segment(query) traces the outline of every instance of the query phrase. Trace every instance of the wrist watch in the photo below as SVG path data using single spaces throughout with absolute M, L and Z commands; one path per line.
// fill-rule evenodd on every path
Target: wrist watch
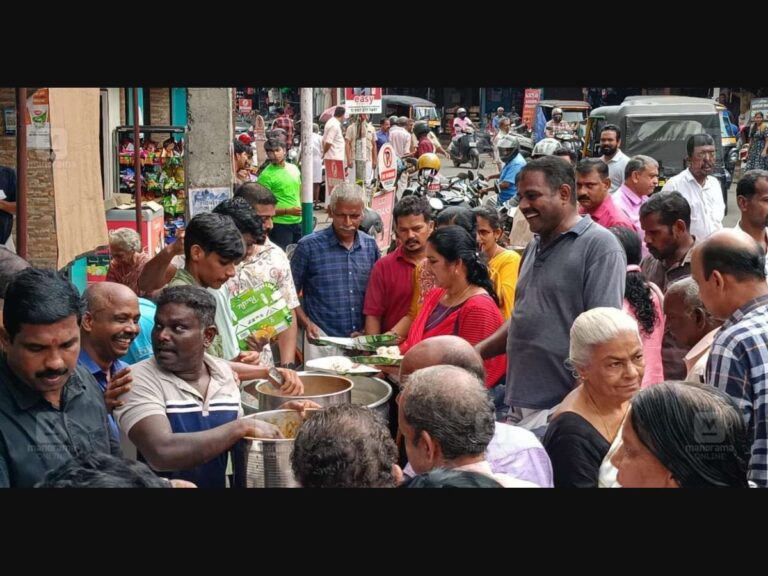
M 281 363 L 280 367 L 288 369 L 295 370 L 297 369 L 297 365 L 293 362 L 288 362 L 284 363 Z

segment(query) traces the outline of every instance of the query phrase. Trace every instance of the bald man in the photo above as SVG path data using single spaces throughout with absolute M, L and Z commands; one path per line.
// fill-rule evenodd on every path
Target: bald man
M 768 378 L 768 285 L 766 281 L 764 250 L 752 237 L 733 229 L 716 232 L 694 247 L 692 258 L 692 276 L 699 286 L 700 297 L 707 310 L 716 318 L 724 320 L 724 324 L 715 337 L 706 369 L 706 382 L 728 393 L 740 407 L 749 431 L 752 448 L 747 478 L 762 487 L 768 487 Z M 713 444 L 717 444 L 717 430 L 705 429 L 713 434 Z
M 118 359 L 125 355 L 134 339 L 138 336 L 140 315 L 138 298 L 132 290 L 124 285 L 111 282 L 102 282 L 89 286 L 83 296 L 85 307 L 80 329 L 81 346 L 78 364 L 87 369 L 96 379 L 105 395 L 105 400 L 109 417 L 110 431 L 119 439 L 117 426 L 112 416 L 112 410 L 123 403 L 116 398 L 129 390 L 132 379 L 129 365 Z
M 438 468 L 444 468 L 476 472 L 490 477 L 506 487 L 539 487 L 534 483 L 517 478 L 511 474 L 494 471 L 486 458 L 487 448 L 494 435 L 494 406 L 481 380 L 466 370 L 453 366 L 439 365 L 418 370 L 410 375 L 408 384 L 401 393 L 398 424 L 403 436 L 409 463 L 417 475 Z
M 663 308 L 666 321 L 665 327 L 680 347 L 689 349 L 684 358 L 687 371 L 685 381 L 703 383 L 705 379 L 705 370 L 714 338 L 722 323 L 711 315 L 701 301 L 698 284 L 690 277 L 686 277 L 669 285 L 664 296 Z
M 519 427 L 496 422 L 494 433 L 485 453 L 485 458 L 493 472 L 507 474 L 515 478 L 528 481 L 540 487 L 553 487 L 551 462 L 544 448 L 532 432 Z M 470 343 L 457 336 L 437 336 L 423 340 L 407 351 L 401 363 L 400 378 L 401 383 L 405 383 L 413 372 L 430 366 L 445 365 L 462 368 L 471 374 L 481 382 L 485 382 L 485 372 L 482 359 Z M 415 475 L 410 463 L 403 472 L 408 476 Z

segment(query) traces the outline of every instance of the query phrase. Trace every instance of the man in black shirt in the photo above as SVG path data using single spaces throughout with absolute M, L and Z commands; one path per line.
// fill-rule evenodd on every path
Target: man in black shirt
M 16 274 L 7 289 L 3 313 L 4 326 L 0 335 L 6 355 L 0 359 L 0 487 L 30 487 L 42 479 L 45 473 L 79 455 L 89 452 L 101 452 L 121 455 L 116 440 L 110 436 L 104 399 L 98 384 L 87 370 L 77 367 L 80 342 L 81 299 L 74 286 L 54 272 L 28 268 Z

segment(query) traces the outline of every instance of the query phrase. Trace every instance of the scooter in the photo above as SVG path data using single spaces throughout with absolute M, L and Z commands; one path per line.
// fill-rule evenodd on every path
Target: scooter
M 462 164 L 466 163 L 470 163 L 473 169 L 483 168 L 485 162 L 480 160 L 479 155 L 479 140 L 473 128 L 467 126 L 461 136 L 455 140 L 449 148 L 449 150 L 454 167 L 458 167 Z

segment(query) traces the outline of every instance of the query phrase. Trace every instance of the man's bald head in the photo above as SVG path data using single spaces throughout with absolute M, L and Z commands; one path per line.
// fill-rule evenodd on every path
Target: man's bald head
M 135 292 L 126 286 L 118 283 L 105 281 L 93 284 L 87 288 L 83 296 L 85 304 L 85 311 L 94 314 L 108 307 L 113 307 L 116 303 L 128 300 L 138 300 Z
M 765 253 L 762 247 L 750 236 L 738 230 L 727 229 L 716 232 L 695 247 L 692 258 L 692 265 L 701 268 L 701 272 L 705 280 L 709 279 L 716 270 L 722 275 L 731 275 L 737 283 L 756 282 L 765 282 Z
M 481 357 L 467 341 L 457 336 L 447 335 L 428 338 L 416 344 L 406 352 L 401 363 L 400 374 L 401 381 L 417 370 L 431 366 L 444 365 L 460 367 L 471 373 L 483 383 L 485 379 L 485 371 Z

